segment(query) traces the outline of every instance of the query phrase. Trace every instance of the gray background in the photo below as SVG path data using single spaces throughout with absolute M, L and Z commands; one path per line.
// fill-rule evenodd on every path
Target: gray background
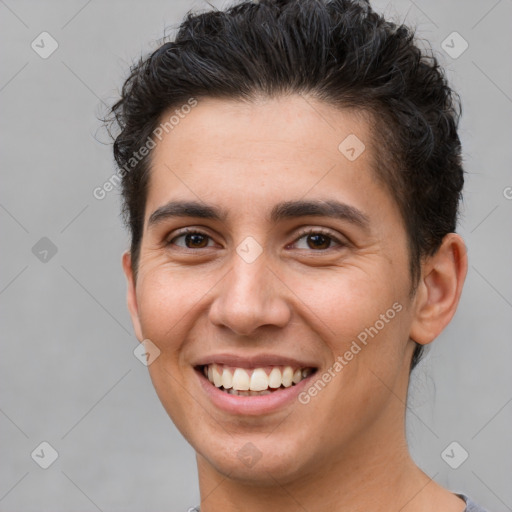
M 202 1 L 56 1 L 0 0 L 1 77 L 0 81 L 2 180 L 0 195 L 1 248 L 0 287 L 2 338 L 0 413 L 0 511 L 180 511 L 199 502 L 194 453 L 177 432 L 158 401 L 146 369 L 132 354 L 137 345 L 125 306 L 125 283 L 119 259 L 129 240 L 121 227 L 117 190 L 100 202 L 91 193 L 115 172 L 110 148 L 96 118 L 104 112 L 102 101 L 110 105 L 132 59 L 155 47 L 166 26 L 176 26 L 187 10 L 209 8 Z M 453 322 L 434 344 L 429 357 L 412 378 L 407 430 L 415 460 L 434 479 L 454 491 L 464 491 L 492 511 L 512 510 L 512 371 L 511 209 L 512 101 L 511 30 L 512 0 L 458 1 L 374 2 L 376 8 L 418 27 L 419 35 L 430 41 L 449 71 L 449 77 L 463 98 L 464 112 L 461 127 L 467 182 L 460 233 L 465 237 L 469 251 L 470 267 L 461 304 Z M 48 59 L 42 59 L 30 46 L 42 31 L 48 31 L 60 46 Z M 450 468 L 440 454 L 455 439 L 470 455 L 458 469 Z M 455 30 L 469 43 L 469 48 L 455 60 L 444 52 L 440 44 Z M 45 471 L 30 456 L 43 440 L 49 442 L 60 455 Z M 45 254 L 45 240 L 33 248 L 43 236 L 51 240 L 58 252 Z

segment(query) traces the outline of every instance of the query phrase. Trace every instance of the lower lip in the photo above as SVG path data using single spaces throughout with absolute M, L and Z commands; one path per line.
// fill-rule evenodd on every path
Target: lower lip
M 212 384 L 201 372 L 196 370 L 201 386 L 214 405 L 218 408 L 229 413 L 241 415 L 260 415 L 270 413 L 287 406 L 295 401 L 298 402 L 298 396 L 308 384 L 314 373 L 301 381 L 297 384 L 266 395 L 254 396 L 243 396 L 233 395 L 221 390 Z

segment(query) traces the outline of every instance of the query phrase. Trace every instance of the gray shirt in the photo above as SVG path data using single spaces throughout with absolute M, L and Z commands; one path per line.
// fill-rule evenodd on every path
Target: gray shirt
M 458 496 L 462 498 L 466 503 L 466 507 L 465 512 L 488 512 L 487 510 L 482 507 L 471 500 L 470 498 L 465 495 L 460 493 L 456 493 L 457 495 Z
M 466 507 L 465 512 L 488 512 L 488 511 L 477 504 L 470 499 L 470 498 L 463 494 L 459 493 L 454 493 L 458 496 L 463 499 L 466 503 Z M 194 508 L 189 508 L 187 512 L 200 512 L 200 507 L 198 506 Z

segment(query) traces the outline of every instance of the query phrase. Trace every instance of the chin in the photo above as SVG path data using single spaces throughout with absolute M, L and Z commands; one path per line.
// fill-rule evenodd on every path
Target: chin
M 231 437 L 227 434 L 216 442 L 205 443 L 201 442 L 193 446 L 198 454 L 198 463 L 208 465 L 225 477 L 248 485 L 267 486 L 275 486 L 277 481 L 283 485 L 297 479 L 301 473 L 306 473 L 307 464 L 306 455 L 298 440 L 294 442 L 288 439 L 282 443 L 282 437 L 273 434 L 237 436 Z M 208 437 L 204 436 L 203 440 Z

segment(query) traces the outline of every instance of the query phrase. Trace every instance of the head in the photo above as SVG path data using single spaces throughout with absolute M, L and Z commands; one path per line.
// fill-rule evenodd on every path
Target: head
M 158 394 L 173 420 L 202 457 L 221 471 L 240 470 L 236 455 L 248 440 L 263 453 L 262 468 L 311 467 L 319 454 L 346 450 L 362 431 L 377 433 L 403 422 L 403 403 L 393 401 L 393 395 L 406 395 L 409 372 L 419 360 L 422 348 L 437 336 L 455 313 L 466 269 L 463 242 L 454 234 L 463 179 L 458 131 L 459 104 L 434 56 L 419 48 L 410 29 L 385 20 L 366 3 L 344 0 L 266 0 L 241 3 L 227 10 L 188 15 L 174 38 L 134 66 L 112 111 L 120 129 L 113 148 L 121 172 L 124 213 L 131 235 L 131 247 L 124 257 L 130 311 L 139 340 L 150 339 L 162 353 L 149 369 Z M 248 409 L 235 414 L 213 405 L 203 393 L 200 373 L 210 357 L 224 356 L 226 366 L 248 365 L 259 354 L 288 355 L 315 372 L 304 386 L 302 403 L 256 416 Z M 327 373 L 328 384 L 310 393 L 312 384 Z M 295 422 L 311 417 L 316 419 L 298 432 Z M 343 420 L 346 412 L 359 419 L 359 427 Z M 307 441 L 321 429 L 323 441 Z M 203 441 L 217 431 L 218 443 Z M 280 424 L 280 434 L 267 435 Z M 193 418 L 204 414 L 200 426 Z M 236 363 L 242 353 L 248 360 Z

